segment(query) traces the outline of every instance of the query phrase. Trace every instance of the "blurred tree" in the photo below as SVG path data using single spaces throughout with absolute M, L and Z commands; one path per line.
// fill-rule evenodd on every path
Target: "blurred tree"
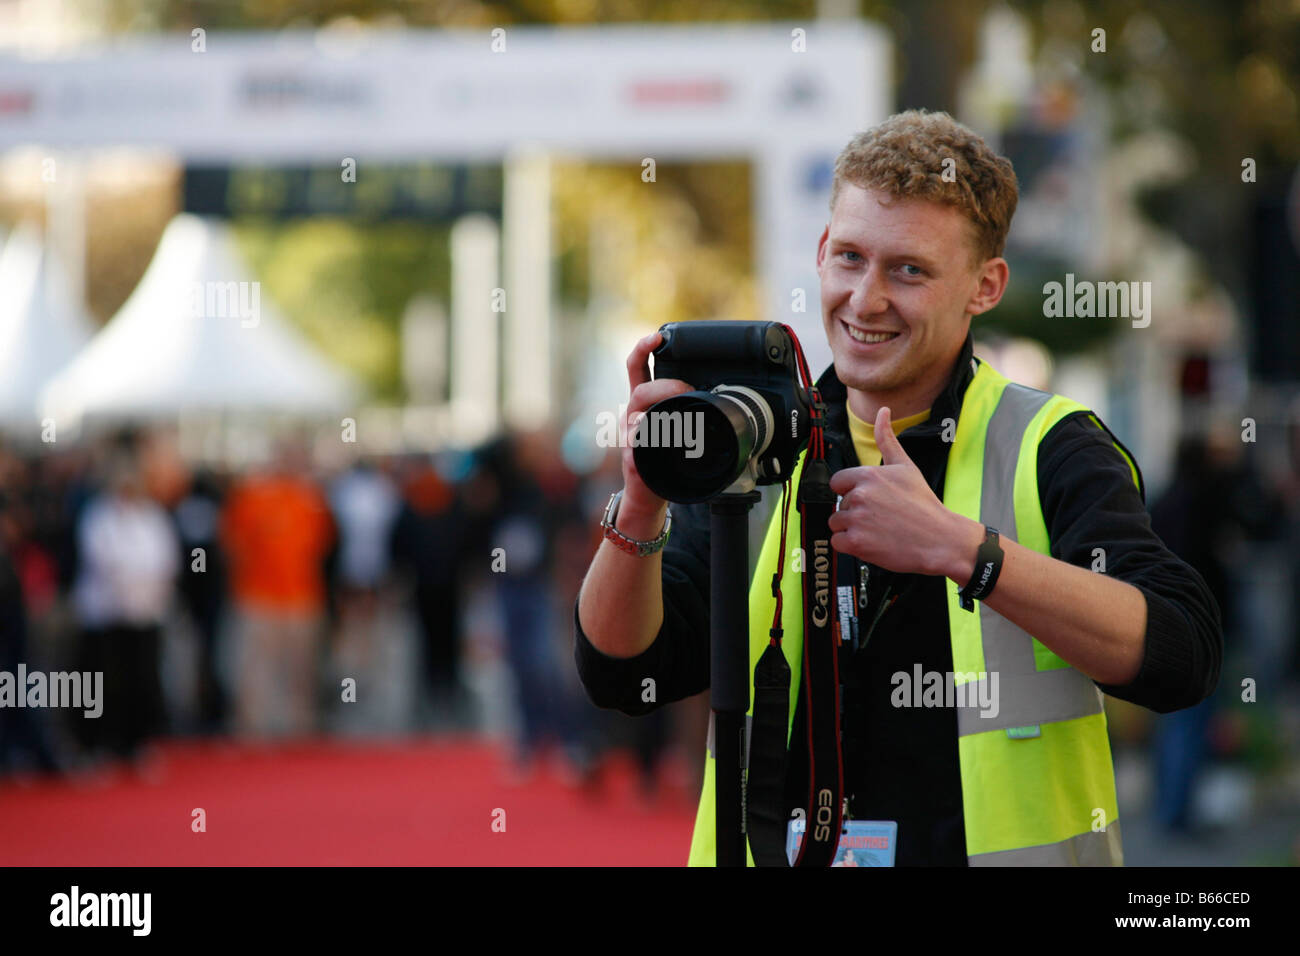
M 320 217 L 283 224 L 236 222 L 236 233 L 242 251 L 266 288 L 266 292 L 325 354 L 361 375 L 381 399 L 401 399 L 400 320 L 411 297 L 424 292 L 443 302 L 449 301 L 449 258 L 446 229 L 410 222 L 365 224 Z
M 604 250 L 606 264 L 613 267 L 618 295 L 650 324 L 706 317 L 757 318 L 752 262 L 752 222 L 748 163 L 659 164 L 654 184 L 641 181 L 641 165 L 567 163 L 554 173 L 557 243 L 561 257 L 561 294 L 567 301 L 585 302 L 591 283 L 588 249 L 593 220 L 608 220 L 621 238 L 614 248 Z
M 1249 223 L 1260 186 L 1242 182 L 1242 160 L 1249 157 L 1256 160 L 1260 185 L 1290 174 L 1300 160 L 1300 4 L 1278 0 L 1245 0 L 1229 3 L 1212 0 L 1152 0 L 1136 5 L 1130 0 L 1094 0 L 1086 4 L 1047 0 L 1013 0 L 1012 5 L 1029 16 L 1041 45 L 1048 38 L 1062 39 L 1062 28 L 1073 34 L 1084 70 L 1107 89 L 1115 122 L 1112 136 L 1117 141 L 1153 128 L 1171 129 L 1191 146 L 1196 162 L 1182 179 L 1150 188 L 1140 203 L 1146 217 L 1176 234 L 1200 253 L 1214 279 L 1241 296 L 1247 280 L 1244 250 L 1249 248 Z M 1091 30 L 1106 29 L 1107 52 L 1091 53 Z

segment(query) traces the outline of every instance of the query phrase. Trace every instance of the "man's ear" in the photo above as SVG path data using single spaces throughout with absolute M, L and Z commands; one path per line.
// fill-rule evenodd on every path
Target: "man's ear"
M 819 240 L 816 257 L 816 263 L 817 269 L 820 273 L 825 258 L 829 232 L 829 222 L 824 228 Z
M 1005 292 L 1009 281 L 1009 266 L 1004 258 L 996 257 L 985 261 L 981 266 L 975 293 L 968 302 L 966 312 L 973 316 L 989 311 L 997 305 Z

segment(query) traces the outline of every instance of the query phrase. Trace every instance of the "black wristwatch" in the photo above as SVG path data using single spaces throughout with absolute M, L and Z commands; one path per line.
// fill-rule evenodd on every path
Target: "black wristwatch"
M 1004 553 L 999 544 L 999 533 L 996 529 L 985 525 L 985 538 L 977 552 L 974 571 L 970 580 L 958 593 L 963 610 L 974 612 L 974 600 L 984 600 L 993 590 L 999 576 L 1004 557 Z

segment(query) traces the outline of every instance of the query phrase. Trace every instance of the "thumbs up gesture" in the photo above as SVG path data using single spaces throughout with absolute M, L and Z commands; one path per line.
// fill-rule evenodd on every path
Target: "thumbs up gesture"
M 834 549 L 895 572 L 941 575 L 951 566 L 954 547 L 967 541 L 969 521 L 946 508 L 933 492 L 920 470 L 905 452 L 892 428 L 891 409 L 881 406 L 874 427 L 875 440 L 882 454 L 882 464 L 841 470 L 831 477 L 830 488 L 842 497 L 838 511 L 830 518 L 831 545 Z

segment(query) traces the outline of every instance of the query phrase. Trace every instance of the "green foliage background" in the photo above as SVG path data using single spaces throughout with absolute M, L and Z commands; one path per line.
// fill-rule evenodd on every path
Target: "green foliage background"
M 269 295 L 322 351 L 363 378 L 380 399 L 400 400 L 400 320 L 410 298 L 425 292 L 445 302 L 449 295 L 449 260 L 446 228 L 408 222 L 356 223 L 341 219 L 311 218 L 288 224 L 244 221 L 235 226 L 240 248 Z

